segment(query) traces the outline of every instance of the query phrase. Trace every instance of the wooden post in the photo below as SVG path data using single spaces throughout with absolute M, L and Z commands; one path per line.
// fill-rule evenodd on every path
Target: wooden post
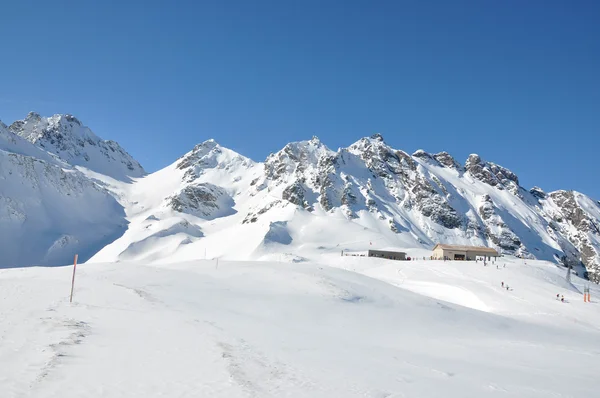
M 74 287 L 75 276 L 78 254 L 76 254 L 74 260 L 74 265 L 72 279 L 72 284 L 70 298 L 70 302 L 72 302 Z

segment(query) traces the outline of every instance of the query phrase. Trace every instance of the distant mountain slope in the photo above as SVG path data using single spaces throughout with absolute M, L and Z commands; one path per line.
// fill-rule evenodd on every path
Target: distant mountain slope
M 0 123 L 0 253 L 0 268 L 31 265 L 62 265 L 72 262 L 74 254 L 78 253 L 83 262 L 99 250 L 122 234 L 126 228 L 123 209 L 107 191 L 100 188 L 81 173 L 65 163 L 8 130 L 4 124 Z
M 142 177 L 145 173 L 142 166 L 115 142 L 101 139 L 72 115 L 55 115 L 51 117 L 43 117 L 31 111 L 24 120 L 17 121 L 10 125 L 9 130 L 22 137 L 48 152 L 54 154 L 73 166 L 81 166 L 101 174 L 120 180 L 128 180 L 135 177 Z

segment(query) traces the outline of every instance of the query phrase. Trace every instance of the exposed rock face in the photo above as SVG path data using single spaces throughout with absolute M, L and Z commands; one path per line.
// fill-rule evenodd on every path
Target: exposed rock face
M 288 201 L 298 206 L 300 206 L 306 209 L 311 209 L 311 205 L 307 202 L 304 195 L 306 191 L 302 183 L 298 181 L 284 189 L 282 196 L 283 199 Z
M 415 182 L 411 189 L 416 207 L 424 216 L 429 217 L 438 224 L 450 229 L 458 228 L 462 224 L 462 220 L 454 208 L 452 208 L 444 197 L 438 193 L 428 181 L 421 177 L 417 177 Z
M 224 210 L 231 214 L 232 199 L 227 194 L 224 190 L 212 184 L 204 183 L 200 183 L 187 186 L 175 195 L 168 198 L 167 203 L 172 209 L 179 212 L 192 214 L 199 217 L 210 219 L 220 212 L 218 210 Z M 221 208 L 225 205 L 225 209 Z
M 529 192 L 535 197 L 539 199 L 544 199 L 548 196 L 546 194 L 541 188 L 537 187 L 532 187 Z
M 467 160 L 465 166 L 465 170 L 471 174 L 475 178 L 491 186 L 501 189 L 506 189 L 510 192 L 516 195 L 518 194 L 519 186 L 518 178 L 514 173 L 507 169 L 490 162 L 485 162 L 477 154 L 471 154 Z
M 484 195 L 481 199 L 481 204 L 479 208 L 479 213 L 485 225 L 485 236 L 501 249 L 500 251 L 504 253 L 516 254 L 522 257 L 532 257 L 518 237 L 508 226 L 496 212 L 496 208 L 493 201 L 489 195 Z
M 275 200 L 275 201 L 267 203 L 266 205 L 256 212 L 252 212 L 248 213 L 244 220 L 242 222 L 243 224 L 250 223 L 254 223 L 258 221 L 258 219 L 261 215 L 266 213 L 273 208 L 280 207 L 282 206 L 282 201 L 278 200 Z
M 208 168 L 215 167 L 218 163 L 214 156 L 208 156 L 213 152 L 217 154 L 221 154 L 221 149 L 213 139 L 210 139 L 200 144 L 196 145 L 190 153 L 180 159 L 177 164 L 177 169 L 186 169 L 196 165 L 202 168 Z
M 596 220 L 582 208 L 577 199 L 577 194 L 572 191 L 557 191 L 549 194 L 550 199 L 557 209 L 557 211 L 549 211 L 555 223 L 561 225 L 563 230 L 567 231 L 567 239 L 577 248 L 581 260 L 587 269 L 589 278 L 597 283 L 600 282 L 600 230 L 598 227 L 598 220 Z
M 462 166 L 449 154 L 446 152 L 440 152 L 440 153 L 433 155 L 433 158 L 439 162 L 439 163 L 445 167 L 458 170 L 462 170 Z

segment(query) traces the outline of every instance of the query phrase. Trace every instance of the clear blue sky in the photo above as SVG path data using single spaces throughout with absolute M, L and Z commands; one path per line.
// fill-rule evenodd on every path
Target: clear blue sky
M 527 188 L 537 184 L 546 190 L 577 189 L 600 200 L 600 1 L 506 0 L 375 1 L 341 0 L 90 1 L 3 1 L 0 28 L 0 119 L 8 123 L 23 118 L 30 109 L 44 114 L 73 113 L 103 138 L 116 140 L 151 172 L 165 166 L 208 137 L 259 161 L 289 142 L 317 136 L 334 150 L 375 132 L 382 133 L 389 144 L 410 153 L 420 148 L 430 152 L 448 151 L 463 163 L 470 152 L 514 170 Z

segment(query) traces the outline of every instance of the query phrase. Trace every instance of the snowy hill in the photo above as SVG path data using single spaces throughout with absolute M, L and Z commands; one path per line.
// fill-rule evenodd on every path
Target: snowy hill
M 70 115 L 55 115 L 51 117 L 41 117 L 38 113 L 30 112 L 24 120 L 17 121 L 10 125 L 9 129 L 13 132 L 38 146 L 46 151 L 56 155 L 73 166 L 80 166 L 110 177 L 121 180 L 128 180 L 132 177 L 142 177 L 145 173 L 140 164 L 136 161 L 114 141 L 102 140 L 76 118 Z
M 321 398 L 383 397 L 458 398 L 505 397 L 509 398 L 594 397 L 598 387 L 596 368 L 600 355 L 600 313 L 597 308 L 600 289 L 592 285 L 592 303 L 584 303 L 579 292 L 585 281 L 573 276 L 573 285 L 566 285 L 562 269 L 540 261 L 506 260 L 506 268 L 484 267 L 481 263 L 428 261 L 393 262 L 380 259 L 322 256 L 319 263 L 287 264 L 268 262 L 238 262 L 202 260 L 161 266 L 136 263 L 78 265 L 73 304 L 68 301 L 72 267 L 0 270 L 1 313 L 0 334 L 0 388 L 3 397 L 70 397 L 93 396 L 122 397 L 302 397 Z M 500 286 L 501 280 L 511 285 L 509 291 Z M 564 295 L 566 303 L 555 299 L 556 294 Z M 349 270 L 327 267 L 324 262 Z
M 0 121 L 0 217 L 0 267 L 15 267 L 29 265 L 59 265 L 71 262 L 75 253 L 79 253 L 83 262 L 96 252 L 122 234 L 127 227 L 123 209 L 108 191 L 100 188 L 80 172 L 48 153 L 11 132 Z

